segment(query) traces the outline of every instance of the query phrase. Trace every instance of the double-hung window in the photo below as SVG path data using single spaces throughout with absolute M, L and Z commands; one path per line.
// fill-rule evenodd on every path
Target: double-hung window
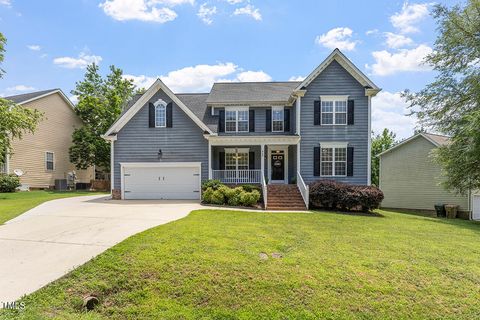
M 54 153 L 52 152 L 45 152 L 45 166 L 46 170 L 53 171 L 54 169 Z
M 249 132 L 249 111 L 248 107 L 226 107 L 225 110 L 225 132 Z
M 166 127 L 166 102 L 160 99 L 158 101 L 154 103 L 155 109 L 155 127 Z
M 284 107 L 282 106 L 273 106 L 272 109 L 272 132 L 283 132 L 284 130 Z
M 321 176 L 347 176 L 347 146 L 323 145 L 325 146 L 321 146 L 320 163 L 320 172 Z
M 228 170 L 248 170 L 249 168 L 249 149 L 247 148 L 244 148 L 240 149 L 225 149 L 225 169 Z
M 321 125 L 347 125 L 347 96 L 321 96 Z

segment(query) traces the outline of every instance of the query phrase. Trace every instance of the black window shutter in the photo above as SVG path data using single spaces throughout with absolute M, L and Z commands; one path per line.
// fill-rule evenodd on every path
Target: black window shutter
M 255 132 L 255 110 L 249 110 L 249 132 Z
M 353 176 L 353 166 L 354 152 L 354 148 L 352 147 L 347 147 L 347 176 Z
M 266 112 L 266 132 L 271 132 L 272 130 L 272 111 L 271 109 L 267 109 Z
M 149 126 L 150 128 L 154 128 L 155 126 L 155 105 L 154 107 L 153 103 L 149 103 Z
M 249 151 L 249 169 L 251 170 L 255 169 L 255 153 L 251 151 L 250 153 Z
M 219 170 L 225 170 L 225 152 L 219 152 Z
M 173 126 L 172 116 L 173 110 L 172 102 L 170 102 L 166 107 L 166 127 L 168 128 L 172 128 Z
M 349 125 L 353 125 L 354 123 L 354 100 L 348 100 L 348 109 L 347 124 Z
M 320 100 L 315 100 L 314 103 L 314 125 L 321 125 L 321 105 Z
M 284 109 L 284 131 L 286 132 L 290 132 L 290 109 Z
M 313 160 L 314 168 L 314 176 L 320 176 L 320 147 L 314 147 L 314 162 Z
M 225 110 L 219 110 L 219 117 L 218 128 L 218 132 L 225 132 Z

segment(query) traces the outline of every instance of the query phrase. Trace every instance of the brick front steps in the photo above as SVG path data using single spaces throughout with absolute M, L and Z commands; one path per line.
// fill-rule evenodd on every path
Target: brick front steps
M 303 199 L 297 185 L 285 185 L 281 184 L 277 185 L 271 184 L 267 186 L 267 210 L 307 210 Z

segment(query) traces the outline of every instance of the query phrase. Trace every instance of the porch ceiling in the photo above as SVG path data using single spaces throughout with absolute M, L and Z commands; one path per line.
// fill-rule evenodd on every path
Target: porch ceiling
M 209 142 L 211 146 L 223 146 L 230 145 L 234 146 L 249 145 L 296 145 L 300 140 L 300 136 L 292 135 L 284 136 L 280 135 L 264 136 L 218 136 L 206 135 L 206 139 L 210 141 Z

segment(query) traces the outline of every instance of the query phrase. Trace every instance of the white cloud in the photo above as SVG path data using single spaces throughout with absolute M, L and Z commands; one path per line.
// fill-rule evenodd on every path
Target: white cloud
M 400 48 L 409 45 L 413 44 L 413 40 L 410 38 L 400 34 L 397 34 L 389 32 L 385 32 L 384 34 L 386 38 L 386 43 L 389 48 Z
M 158 77 L 174 92 L 209 92 L 214 82 L 235 82 L 258 81 L 272 81 L 271 76 L 262 71 L 245 71 L 229 61 L 228 63 L 218 63 L 214 65 L 198 65 L 184 68 L 169 72 L 165 75 L 154 77 L 143 75 L 124 75 L 125 78 L 132 79 L 134 84 L 138 87 L 143 88 L 149 88 Z
M 354 50 L 356 45 L 359 41 L 352 41 L 351 39 L 353 32 L 350 28 L 346 27 L 339 27 L 330 30 L 326 33 L 316 37 L 315 41 L 318 45 L 322 45 L 327 48 L 332 49 L 337 48 L 341 50 L 350 51 Z
M 78 102 L 78 97 L 77 95 L 73 95 L 69 97 L 70 100 L 75 106 Z
M 376 34 L 380 31 L 377 29 L 372 29 L 365 32 L 366 35 L 371 35 Z
M 237 15 L 248 15 L 252 17 L 254 19 L 258 21 L 260 21 L 262 20 L 262 16 L 259 9 L 250 4 L 248 4 L 244 7 L 235 9 L 234 13 L 232 14 Z
M 144 0 L 109 0 L 99 4 L 106 14 L 116 20 L 122 21 L 133 20 L 161 23 L 165 23 L 173 20 L 177 17 L 177 13 L 168 7 L 162 7 L 158 5 L 172 6 L 174 3 L 179 4 L 191 1 L 173 0 L 166 1 Z
M 11 0 L 0 0 L 0 5 L 3 5 L 9 7 L 11 6 Z
M 412 49 L 402 49 L 395 53 L 390 52 L 385 50 L 372 52 L 375 62 L 372 66 L 366 65 L 367 69 L 371 70 L 373 74 L 381 76 L 391 75 L 398 72 L 413 71 L 430 71 L 431 67 L 427 65 L 423 62 L 425 57 L 432 52 L 432 49 L 426 45 L 421 45 Z
M 33 51 L 37 51 L 41 50 L 41 46 L 37 45 L 27 45 L 27 48 Z
M 244 71 L 246 72 L 242 72 L 237 75 L 236 80 L 240 82 L 265 82 L 272 81 L 272 77 L 266 73 L 262 71 Z
M 406 115 L 410 113 L 405 102 L 398 92 L 394 93 L 386 91 L 381 91 L 377 96 L 372 99 L 372 130 L 376 133 L 381 133 L 385 127 L 397 134 L 397 138 L 403 139 L 413 135 L 416 122 L 415 117 Z
M 17 86 L 9 87 L 6 90 L 10 92 L 19 92 L 32 91 L 37 89 L 31 86 L 21 85 L 15 85 Z
M 102 57 L 100 56 L 94 55 L 90 55 L 84 52 L 81 52 L 78 57 L 79 58 L 69 57 L 62 57 L 54 58 L 53 63 L 61 67 L 67 68 L 71 69 L 78 68 L 82 69 L 87 67 L 88 65 L 93 63 L 98 64 L 102 61 Z
M 154 5 L 159 4 L 167 6 L 172 7 L 180 5 L 187 4 L 193 5 L 195 4 L 195 0 L 148 0 L 145 2 L 149 5 Z
M 289 78 L 289 81 L 302 81 L 307 77 L 301 76 L 293 76 Z
M 217 9 L 216 6 L 210 7 L 208 7 L 206 3 L 205 3 L 201 5 L 197 14 L 197 15 L 204 23 L 208 25 L 212 24 L 213 21 L 211 17 L 217 13 Z
M 416 25 L 416 24 L 426 17 L 429 13 L 428 7 L 429 5 L 428 3 L 418 4 L 420 3 L 409 4 L 407 0 L 403 5 L 402 10 L 389 18 L 393 26 L 398 29 L 402 33 L 412 33 L 420 31 Z
M 245 1 L 243 0 L 226 0 L 229 4 L 234 5 L 239 4 Z

